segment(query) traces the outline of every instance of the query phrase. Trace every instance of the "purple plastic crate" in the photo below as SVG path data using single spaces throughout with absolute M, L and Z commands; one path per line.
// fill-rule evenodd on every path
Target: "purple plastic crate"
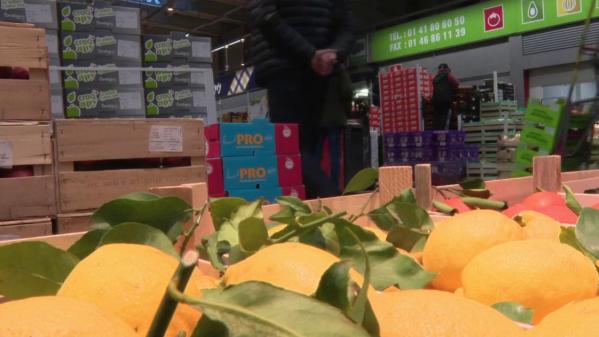
M 463 145 L 465 141 L 465 132 L 461 131 L 448 131 L 447 136 L 447 146 Z
M 410 157 L 413 162 L 422 163 L 423 163 L 429 162 L 434 159 L 434 152 L 432 148 L 430 147 L 415 147 L 410 149 Z
M 387 149 L 385 152 L 385 162 L 389 164 L 396 164 L 409 163 L 410 161 L 410 152 L 408 149 L 402 148 L 395 148 L 393 149 Z
M 444 162 L 450 160 L 450 156 L 449 149 L 446 147 L 437 147 L 434 152 L 434 156 L 433 160 L 435 161 Z
M 476 145 L 466 145 L 466 159 L 469 161 L 479 161 L 479 147 Z
M 416 147 L 428 147 L 432 146 L 433 142 L 433 133 L 430 131 L 423 131 L 421 132 L 414 132 L 412 135 L 412 141 L 410 145 Z
M 446 146 L 448 145 L 449 131 L 433 131 L 433 145 L 438 146 Z

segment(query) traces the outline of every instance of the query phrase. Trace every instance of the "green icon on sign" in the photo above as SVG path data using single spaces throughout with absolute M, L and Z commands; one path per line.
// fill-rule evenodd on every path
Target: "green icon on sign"
M 545 15 L 544 0 L 521 0 L 522 12 L 522 21 L 524 24 L 542 21 L 545 19 Z

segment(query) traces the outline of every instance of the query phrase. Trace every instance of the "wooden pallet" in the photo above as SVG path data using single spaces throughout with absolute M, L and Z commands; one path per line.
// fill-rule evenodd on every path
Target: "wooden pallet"
M 167 186 L 206 181 L 205 162 L 205 144 L 202 121 L 195 119 L 107 119 L 85 120 L 55 120 L 56 158 L 59 214 L 65 214 L 93 210 L 110 200 L 129 193 L 147 191 L 152 187 Z M 137 169 L 112 169 L 97 171 L 77 171 L 75 167 L 77 162 L 108 160 L 159 158 L 171 158 L 174 157 L 191 157 L 191 165 L 186 167 Z M 162 135 L 165 128 L 179 135 L 170 142 L 170 149 L 160 142 L 149 140 L 158 133 Z
M 0 222 L 0 242 L 4 240 L 10 240 L 23 239 L 51 235 L 52 233 L 52 220 L 49 218 L 37 218 L 33 219 L 29 219 L 19 220 Z
M 35 121 L 49 121 L 51 117 L 51 97 L 48 73 L 48 53 L 45 41 L 45 29 L 34 28 L 26 24 L 0 24 L 0 66 L 21 67 L 28 69 L 30 74 L 30 80 L 0 79 L 0 121 L 22 120 Z
M 64 234 L 82 232 L 87 232 L 90 228 L 90 222 L 92 213 L 88 212 L 83 213 L 63 214 L 57 215 L 56 220 L 56 230 L 57 234 Z
M 7 161 L 9 166 L 15 167 L 24 166 L 33 166 L 33 176 L 14 178 L 0 178 L 0 221 L 51 216 L 55 215 L 56 204 L 53 168 L 53 151 L 50 126 L 46 123 L 34 123 L 0 123 L 0 142 L 5 143 L 0 148 L 0 154 L 12 158 Z

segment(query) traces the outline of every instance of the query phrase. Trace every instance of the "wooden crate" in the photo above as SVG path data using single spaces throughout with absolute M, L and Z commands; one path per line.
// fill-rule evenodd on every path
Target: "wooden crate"
M 169 186 L 206 181 L 205 162 L 205 144 L 202 121 L 195 119 L 105 119 L 85 120 L 55 120 L 56 158 L 59 214 L 70 213 L 92 210 L 106 202 L 125 194 L 142 191 L 147 191 L 152 187 Z M 191 166 L 171 168 L 129 169 L 92 171 L 75 171 L 75 162 L 108 160 L 156 158 L 168 158 L 170 157 L 191 157 Z M 151 142 L 150 137 L 166 127 L 181 135 L 173 148 L 167 149 L 155 141 Z
M 53 216 L 56 212 L 56 204 L 54 178 L 52 166 L 53 160 L 51 134 L 50 125 L 42 123 L 0 123 L 0 141 L 8 145 L 10 154 L 13 160 L 9 160 L 11 166 L 33 165 L 35 176 L 16 178 L 0 178 L 0 221 L 9 220 Z
M 87 232 L 90 227 L 90 222 L 92 213 L 88 212 L 84 213 L 62 214 L 57 215 L 56 220 L 56 232 L 59 234 L 63 234 L 83 232 Z
M 3 239 L 8 240 L 23 239 L 51 235 L 52 233 L 52 222 L 50 218 L 37 218 L 35 219 L 30 219 L 0 222 L 0 243 Z
M 0 121 L 20 120 L 41 121 L 49 121 L 51 117 L 51 97 L 48 73 L 48 54 L 45 42 L 45 29 L 34 28 L 30 25 L 10 24 L 0 24 L 0 66 L 21 67 L 28 69 L 30 73 L 30 80 L 0 79 Z

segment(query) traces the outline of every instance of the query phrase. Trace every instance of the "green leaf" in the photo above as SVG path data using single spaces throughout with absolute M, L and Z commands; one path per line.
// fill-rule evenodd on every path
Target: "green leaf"
M 584 208 L 581 213 L 576 226 L 576 237 L 582 247 L 596 258 L 599 257 L 599 211 L 591 208 Z
M 162 198 L 157 196 L 154 199 L 147 194 L 133 194 L 116 199 L 101 206 L 92 216 L 92 224 L 97 225 L 106 225 L 113 227 L 126 222 L 134 222 L 148 225 L 158 229 L 165 233 L 173 243 L 183 231 L 183 225 L 192 217 L 191 206 L 181 199 L 173 197 Z
M 152 49 L 154 45 L 154 44 L 152 39 L 148 39 L 145 43 L 146 50 L 147 49 Z
M 248 218 L 239 223 L 239 229 L 239 233 L 238 231 L 240 247 L 243 251 L 250 252 L 254 252 L 259 250 L 263 246 L 267 244 L 269 240 L 268 232 L 265 224 L 262 219 L 254 218 Z
M 291 207 L 287 206 L 281 206 L 280 210 L 269 218 L 272 221 L 279 223 L 290 225 L 294 225 L 296 224 L 295 217 L 295 213 Z
M 307 225 L 314 222 L 325 218 L 329 216 L 325 211 L 320 211 L 322 212 L 313 213 L 308 215 L 300 216 L 297 218 L 297 222 L 300 227 Z
M 220 322 L 212 320 L 204 314 L 198 323 L 191 336 L 192 337 L 229 337 L 228 331 L 225 325 Z
M 62 9 L 61 11 L 64 18 L 65 17 L 66 17 L 70 16 L 71 12 L 71 6 L 69 5 L 65 5 Z
M 496 304 L 492 305 L 493 308 L 500 312 L 504 315 L 512 320 L 517 322 L 531 325 L 534 313 L 533 310 L 527 308 L 518 303 L 514 302 L 501 302 Z
M 348 228 L 358 237 L 365 249 L 372 269 L 371 278 L 371 282 L 374 288 L 378 290 L 383 290 L 389 287 L 396 285 L 403 289 L 417 289 L 425 287 L 434 277 L 436 274 L 427 272 L 417 263 L 409 257 L 400 254 L 392 244 L 386 241 L 379 240 L 374 233 L 367 230 L 344 219 L 331 220 L 335 225 L 335 229 L 339 242 L 340 251 L 339 258 L 350 260 L 357 271 L 361 273 L 365 273 L 365 260 L 360 248 L 354 239 L 344 228 Z
M 413 204 L 417 204 L 417 201 L 413 191 L 411 188 L 407 188 L 402 191 L 399 196 L 394 199 L 399 202 Z
M 598 261 L 592 254 L 585 249 L 579 241 L 576 236 L 576 227 L 562 227 L 560 235 L 560 242 L 564 244 L 568 245 L 581 252 L 582 253 L 594 262 Z
M 226 221 L 232 218 L 233 214 L 243 205 L 247 205 L 247 201 L 243 199 L 239 198 L 219 198 L 211 201 L 210 205 L 210 209 L 213 222 L 215 230 L 219 230 L 221 225 Z
M 457 209 L 437 200 L 433 200 L 433 205 L 436 210 L 444 214 L 452 216 L 456 214 L 458 211 Z
M 301 200 L 297 198 L 288 196 L 282 196 L 277 198 L 278 203 L 282 206 L 286 206 L 297 212 L 305 213 L 310 215 L 311 211 L 310 207 Z
M 343 193 L 344 195 L 357 192 L 364 191 L 374 186 L 378 179 L 378 170 L 371 168 L 366 168 L 357 173 L 349 182 L 345 188 Z
M 219 253 L 218 232 L 212 234 L 202 238 L 202 243 L 199 248 L 201 253 L 202 258 L 207 259 L 211 262 L 212 266 L 219 270 L 219 271 L 224 272 L 226 268 L 224 264 L 221 259 L 221 254 Z
M 350 266 L 349 262 L 345 261 L 341 261 L 334 264 L 328 268 L 321 278 L 319 285 L 314 297 L 319 300 L 329 304 L 339 309 L 345 313 L 347 313 L 350 307 L 350 302 L 348 296 L 348 291 L 351 285 L 351 282 L 349 274 Z
M 155 93 L 153 92 L 149 92 L 146 97 L 146 101 L 149 103 L 153 102 L 155 98 Z
M 133 193 L 122 196 L 120 199 L 128 199 L 136 201 L 148 201 L 159 200 L 162 198 L 161 197 L 155 194 L 146 192 L 140 192 L 136 193 Z
M 481 190 L 486 189 L 486 186 L 485 181 L 479 178 L 473 178 L 471 179 L 467 179 L 460 183 L 460 187 L 463 189 L 470 190 L 475 190 L 479 189 Z
M 429 231 L 433 229 L 434 224 L 427 211 L 419 207 L 412 204 L 401 202 L 394 202 L 387 207 L 395 217 L 399 219 L 404 227 L 420 229 Z
M 78 257 L 42 242 L 23 242 L 4 246 L 0 246 L 0 293 L 9 299 L 16 300 L 34 296 L 55 295 L 66 278 L 79 261 Z
M 576 198 L 571 188 L 567 186 L 563 186 L 566 194 L 566 201 L 567 205 L 572 211 L 578 215 L 580 215 L 582 211 L 582 207 Z
M 263 215 L 262 210 L 263 200 L 258 200 L 249 204 L 240 206 L 234 214 L 230 220 L 230 221 L 237 230 L 239 225 L 243 221 L 249 218 L 254 218 L 263 219 Z
M 67 102 L 70 103 L 74 103 L 76 100 L 77 96 L 76 92 L 69 92 L 71 93 L 67 94 Z
M 85 234 L 68 249 L 68 252 L 72 254 L 82 260 L 96 250 L 100 244 L 102 238 L 109 229 L 92 229 Z
M 428 234 L 422 232 L 417 230 L 398 226 L 396 226 L 388 233 L 387 241 L 391 243 L 396 247 L 408 251 L 413 251 L 424 240 L 425 243 L 428 238 Z
M 202 299 L 194 299 L 187 297 L 185 303 L 191 304 L 212 320 L 222 322 L 228 328 L 228 336 L 233 337 L 262 336 L 291 337 L 371 337 L 364 329 L 354 323 L 337 309 L 316 299 L 259 282 L 246 282 L 226 289 L 204 290 Z
M 71 46 L 73 42 L 73 38 L 72 35 L 67 35 L 63 40 L 63 42 L 64 46 L 69 47 Z
M 374 210 L 368 213 L 368 217 L 382 230 L 388 231 L 395 227 L 399 225 L 399 221 L 390 213 L 386 206 L 382 207 Z
M 158 249 L 178 259 L 180 257 L 169 238 L 160 230 L 144 224 L 130 222 L 117 225 L 106 232 L 102 238 L 100 245 L 104 245 L 118 243 L 125 243 L 147 245 Z

